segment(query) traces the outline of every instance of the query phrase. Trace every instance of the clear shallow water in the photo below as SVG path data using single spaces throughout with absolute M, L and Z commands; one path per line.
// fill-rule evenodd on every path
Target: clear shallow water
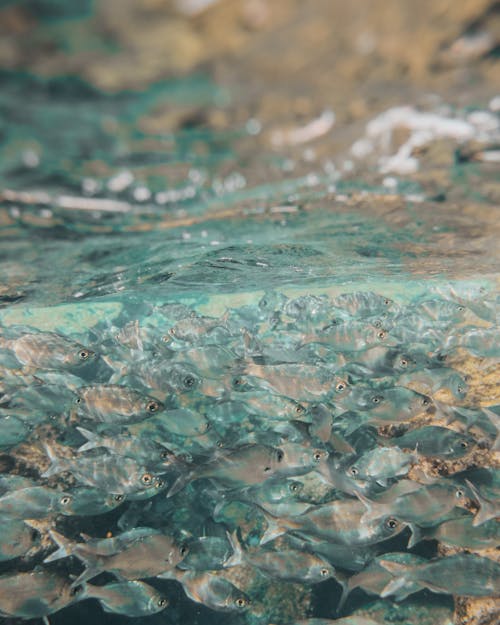
M 158 348 L 166 360 L 179 357 L 159 349 L 166 331 L 178 320 L 158 311 L 165 302 L 184 302 L 195 312 L 222 318 L 227 308 L 257 307 L 264 293 L 284 293 L 289 297 L 325 294 L 332 298 L 342 293 L 368 290 L 393 299 L 409 313 L 422 301 L 442 296 L 456 303 L 477 296 L 495 302 L 498 283 L 498 257 L 493 203 L 482 196 L 470 204 L 475 191 L 467 186 L 468 175 L 491 180 L 489 165 L 470 163 L 449 165 L 450 175 L 466 183 L 459 200 L 439 202 L 423 183 L 401 176 L 394 187 L 369 161 L 342 169 L 350 154 L 337 154 L 336 167 L 298 157 L 292 172 L 286 158 L 262 146 L 244 123 L 232 131 L 208 129 L 195 118 L 174 133 L 146 132 L 143 120 L 158 106 L 231 105 L 227 95 L 202 76 L 159 84 L 146 91 L 106 96 L 76 80 L 44 80 L 5 72 L 0 98 L 3 123 L 0 196 L 2 285 L 0 317 L 7 337 L 20 326 L 67 335 L 133 370 L 135 360 L 158 363 Z M 317 616 L 331 616 L 341 592 L 335 583 L 314 588 L 311 601 L 308 586 L 279 586 L 273 604 L 271 588 L 277 583 L 259 579 L 252 598 L 254 607 L 244 616 L 218 613 L 186 600 L 179 585 L 163 581 L 173 608 L 150 618 L 150 622 L 287 623 L 311 604 Z M 243 528 L 250 547 L 264 522 L 246 510 L 255 527 L 244 525 L 240 509 L 217 524 L 209 511 L 198 507 L 205 490 L 198 484 L 187 491 L 187 506 L 179 511 L 172 524 L 176 531 L 184 526 L 198 536 L 208 524 L 208 535 L 224 535 L 224 529 Z M 83 375 L 80 381 L 115 382 L 134 385 L 166 401 L 203 411 L 228 390 L 213 391 L 211 376 L 193 400 L 175 388 L 167 391 L 170 379 L 156 389 L 128 371 L 99 368 Z M 400 608 L 388 601 L 377 604 L 364 597 L 350 602 L 350 609 L 368 606 L 379 620 L 382 613 L 402 622 L 450 617 L 451 599 L 441 597 L 406 603 Z M 50 618 L 54 624 L 100 617 L 101 622 L 124 622 L 124 617 L 99 613 L 96 603 L 84 602 Z M 142 348 L 114 352 L 112 333 L 135 321 L 149 333 Z M 286 340 L 297 347 L 293 317 L 285 317 L 282 327 L 266 326 L 250 333 L 266 341 Z M 118 532 L 116 521 L 134 505 L 100 519 L 75 522 L 74 531 Z M 153 512 L 136 521 L 157 528 L 174 505 L 161 495 L 154 500 Z M 55 382 L 63 397 L 50 408 L 67 412 L 66 393 L 73 393 L 75 380 L 63 375 Z M 474 380 L 475 407 L 495 405 L 496 399 Z M 38 430 L 33 440 L 31 472 L 48 463 L 40 448 Z M 216 337 L 214 342 L 236 350 L 232 373 L 238 370 L 236 340 Z M 471 314 L 467 323 L 496 327 L 496 316 L 485 319 Z M 401 349 L 413 349 L 418 340 L 414 335 L 397 343 Z M 237 447 L 231 427 L 219 433 Z M 494 385 L 497 356 L 487 362 Z M 435 549 L 424 544 L 418 553 L 435 556 Z M 352 382 L 352 387 L 374 382 L 365 376 Z M 266 432 L 265 415 L 259 416 L 256 429 Z M 405 549 L 405 542 L 398 538 L 388 549 Z M 431 345 L 431 351 L 439 349 L 447 334 Z M 58 528 L 70 531 L 71 522 L 61 521 Z M 313 330 L 323 330 L 323 320 L 313 322 Z M 336 402 L 326 394 L 324 399 L 333 410 Z M 173 345 L 174 354 L 187 348 Z M 224 376 L 214 366 L 213 377 Z

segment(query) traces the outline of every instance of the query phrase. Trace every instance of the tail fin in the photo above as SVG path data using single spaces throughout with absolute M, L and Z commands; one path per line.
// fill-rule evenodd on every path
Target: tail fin
M 42 478 L 50 477 L 54 475 L 65 471 L 66 469 L 60 459 L 56 455 L 52 447 L 48 444 L 44 442 L 43 446 L 48 457 L 51 463 L 50 467 L 43 473 L 41 475 Z
M 335 576 L 335 580 L 342 586 L 342 591 L 340 599 L 336 609 L 336 615 L 340 614 L 350 593 L 353 589 L 357 587 L 357 584 L 350 585 L 350 579 L 356 576 L 353 576 L 349 579 L 347 575 L 341 574 L 336 570 Z
M 190 482 L 194 475 L 194 471 L 186 471 L 188 472 L 181 473 L 177 479 L 174 482 L 168 491 L 166 496 L 169 498 L 173 496 L 180 491 Z
M 244 562 L 244 553 L 240 542 L 237 535 L 237 531 L 231 532 L 226 532 L 227 537 L 233 550 L 233 554 L 226 560 L 224 564 L 224 568 L 228 568 L 238 566 Z
M 58 546 L 58 549 L 44 559 L 43 563 L 48 563 L 53 561 L 71 556 L 73 553 L 75 543 L 61 534 L 54 530 L 49 530 L 49 534 L 54 543 Z
M 266 543 L 271 541 L 287 532 L 287 528 L 280 525 L 277 519 L 266 512 L 262 509 L 259 510 L 264 516 L 268 525 L 268 526 L 261 538 L 260 545 L 266 544 Z
M 414 524 L 409 525 L 411 531 L 411 535 L 409 539 L 407 547 L 410 549 L 420 542 L 426 538 L 426 534 L 425 530 Z
M 482 496 L 474 484 L 466 479 L 465 481 L 471 490 L 479 506 L 479 510 L 474 517 L 472 524 L 473 528 L 479 526 L 491 519 L 498 517 L 499 513 L 498 504 L 497 505 Z
M 101 442 L 98 435 L 84 428 L 76 426 L 76 429 L 83 437 L 87 439 L 87 442 L 80 446 L 77 451 L 81 452 L 93 449 L 101 446 Z

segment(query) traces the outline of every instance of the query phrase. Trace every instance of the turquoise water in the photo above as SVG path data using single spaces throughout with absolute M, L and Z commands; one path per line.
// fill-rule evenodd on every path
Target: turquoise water
M 190 599 L 181 590 L 181 566 L 175 568 L 179 581 L 157 579 L 157 570 L 136 577 L 147 580 L 165 595 L 171 605 L 164 611 L 148 617 L 147 623 L 291 623 L 308 616 L 327 618 L 361 613 L 383 623 L 451 622 L 454 600 L 447 593 L 412 596 L 400 603 L 356 590 L 338 614 L 342 584 L 377 556 L 395 552 L 423 556 L 426 560 L 439 555 L 436 539 L 408 548 L 411 526 L 438 527 L 450 518 L 434 517 L 426 507 L 416 511 L 417 520 L 393 511 L 399 531 L 365 541 L 326 534 L 326 542 L 338 546 L 338 553 L 324 553 L 316 544 L 325 534 L 300 523 L 286 529 L 287 541 L 271 543 L 262 539 L 271 522 L 253 488 L 269 482 L 256 479 L 264 458 L 259 453 L 248 465 L 238 458 L 227 475 L 216 463 L 248 446 L 286 450 L 288 466 L 270 482 L 277 487 L 299 482 L 303 511 L 336 502 L 354 506 L 353 525 L 365 526 L 357 493 L 374 499 L 407 477 L 407 469 L 379 482 L 368 475 L 359 490 L 339 477 L 369 453 L 393 444 L 406 431 L 421 432 L 430 425 L 462 438 L 472 450 L 446 448 L 411 458 L 428 476 L 413 472 L 409 480 L 427 489 L 429 482 L 443 488 L 433 499 L 447 501 L 446 488 L 467 489 L 468 478 L 486 500 L 498 497 L 494 453 L 498 444 L 497 421 L 484 410 L 498 403 L 498 349 L 490 348 L 498 334 L 498 259 L 490 212 L 494 203 L 470 186 L 469 180 L 492 179 L 490 166 L 477 162 L 452 162 L 449 173 L 462 189 L 457 200 L 442 201 L 424 183 L 402 176 L 388 182 L 368 158 L 356 171 L 341 163 L 351 162 L 352 155 L 337 155 L 337 162 L 289 158 L 259 143 L 254 120 L 235 124 L 232 130 L 209 128 L 202 117 L 185 120 L 175 133 L 148 130 L 144 122 L 159 106 L 231 109 L 231 96 L 202 74 L 156 84 L 147 90 L 106 95 L 76 78 L 43 79 L 10 71 L 0 74 L 0 294 L 2 331 L 2 418 L 16 418 L 21 434 L 11 431 L 4 421 L 1 459 L 3 474 L 20 475 L 58 493 L 84 485 L 97 488 L 96 501 L 125 493 L 125 502 L 103 514 L 43 513 L 33 549 L 1 563 L 3 578 L 41 566 L 68 582 L 84 569 L 77 559 L 42 563 L 54 549 L 52 530 L 80 543 L 80 533 L 103 538 L 142 526 L 162 531 L 189 545 L 195 562 L 188 571 L 222 571 L 249 604 L 240 611 Z M 149 452 L 146 442 L 162 443 L 177 459 L 172 468 L 150 463 L 161 478 L 159 491 L 116 485 L 116 474 L 104 476 L 106 451 L 76 452 L 86 439 L 76 427 L 116 439 L 140 437 L 141 445 L 120 457 L 142 461 Z M 288 579 L 247 562 L 244 566 L 202 565 L 194 558 L 204 537 L 221 540 L 223 557 L 232 551 L 225 532 L 236 533 L 248 558 L 292 549 L 302 557 L 319 554 L 335 581 Z M 120 429 L 131 424 L 115 405 L 122 391 L 113 390 L 94 411 L 80 412 L 74 406 L 84 387 L 119 385 L 160 403 L 166 423 L 160 435 L 142 413 L 134 415 L 143 426 L 130 432 Z M 79 602 L 50 616 L 50 623 L 125 622 L 126 616 L 101 611 L 96 600 Z M 75 469 L 44 475 L 50 464 L 46 444 L 77 463 L 85 452 L 98 466 L 92 479 Z M 457 517 L 471 520 L 483 505 L 473 489 L 459 496 L 467 502 L 451 507 Z M 382 418 L 364 404 L 366 392 L 372 398 L 396 389 L 394 402 Z M 381 331 L 388 362 L 369 358 Z M 70 366 L 64 358 L 83 349 L 96 354 Z M 319 473 L 309 455 L 319 449 L 325 460 Z M 393 358 L 408 360 L 414 366 L 408 374 L 399 369 Z M 432 401 L 434 412 L 413 409 L 416 401 Z M 90 581 L 101 586 L 113 582 L 112 572 Z M 323 424 L 317 413 L 318 403 L 329 417 Z M 296 516 L 282 507 L 275 518 Z M 308 418 L 295 419 L 299 404 Z M 498 594 L 498 570 L 491 574 Z M 483 381 L 470 370 L 484 370 Z

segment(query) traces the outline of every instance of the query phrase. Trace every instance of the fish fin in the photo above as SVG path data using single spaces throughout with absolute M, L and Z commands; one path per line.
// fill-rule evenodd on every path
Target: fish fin
M 500 415 L 498 415 L 493 411 L 487 408 L 483 407 L 483 413 L 487 416 L 491 423 L 497 430 L 497 435 L 493 444 L 492 449 L 494 451 L 500 451 Z
M 380 516 L 382 516 L 387 505 L 375 502 L 371 500 L 358 490 L 354 490 L 352 494 L 354 494 L 365 506 L 367 510 L 361 518 L 361 521 L 366 520 L 371 520 Z
M 53 542 L 57 545 L 58 549 L 51 554 L 42 561 L 45 563 L 47 563 L 73 555 L 73 551 L 74 543 L 69 539 L 64 536 L 58 532 L 54 530 L 49 530 L 49 534 Z
M 381 559 L 378 564 L 381 566 L 392 574 L 402 578 L 406 572 L 407 573 L 409 568 L 408 565 L 388 560 Z
M 391 595 L 395 595 L 396 601 L 400 601 L 407 597 L 411 593 L 406 592 L 400 593 L 399 591 L 404 588 L 407 581 L 404 577 L 398 577 L 400 578 L 393 579 L 384 587 L 380 594 L 380 598 L 385 598 Z
M 342 591 L 336 610 L 336 615 L 340 614 L 350 593 L 357 585 L 350 586 L 348 576 L 340 575 L 337 571 L 335 575 L 335 580 L 341 585 Z
M 409 524 L 410 529 L 411 531 L 411 535 L 409 539 L 407 547 L 410 549 L 423 540 L 424 540 L 425 536 L 423 530 L 418 526 L 413 524 Z
M 61 461 L 56 455 L 52 447 L 48 443 L 44 443 L 43 446 L 46 453 L 51 463 L 48 469 L 43 473 L 41 475 L 42 478 L 50 477 L 54 475 L 65 471 L 66 470 Z
M 180 491 L 190 482 L 192 477 L 193 477 L 194 473 L 193 471 L 188 471 L 184 473 L 181 473 L 173 483 L 167 493 L 166 497 L 169 498 L 173 496 Z
M 225 562 L 223 566 L 224 568 L 228 568 L 238 566 L 244 562 L 244 554 L 241 543 L 238 538 L 237 531 L 236 529 L 233 533 L 226 532 L 227 537 L 231 546 L 233 553 Z
M 348 454 L 355 454 L 356 452 L 354 448 L 340 435 L 331 431 L 331 433 L 328 441 L 331 445 L 335 451 Z
M 76 429 L 83 437 L 87 439 L 86 443 L 79 447 L 77 451 L 80 452 L 86 451 L 100 446 L 100 440 L 98 435 L 84 428 L 77 426 Z
M 71 585 L 71 588 L 78 586 L 102 573 L 104 569 L 96 565 L 90 565 L 75 579 Z
M 379 478 L 381 479 L 377 479 L 376 482 L 377 484 L 384 488 L 387 488 L 388 484 L 388 480 L 385 478 Z
M 286 533 L 287 529 L 279 525 L 278 520 L 270 515 L 262 509 L 261 510 L 267 522 L 268 526 L 261 538 L 260 545 L 265 544 Z
M 43 616 L 42 619 L 42 620 L 44 624 L 45 625 L 50 625 L 50 622 L 47 616 Z
M 482 496 L 476 486 L 466 478 L 466 483 L 471 490 L 479 506 L 479 510 L 475 515 L 472 524 L 473 528 L 481 525 L 487 521 L 498 516 L 498 511 L 494 505 L 493 505 Z

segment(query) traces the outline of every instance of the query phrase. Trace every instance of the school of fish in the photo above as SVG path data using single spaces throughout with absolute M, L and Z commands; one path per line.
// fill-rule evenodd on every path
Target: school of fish
M 269 291 L 258 302 L 227 309 L 219 316 L 207 316 L 178 301 L 133 307 L 75 337 L 14 324 L 0 329 L 0 616 L 47 620 L 52 613 L 86 600 L 98 601 L 104 611 L 131 617 L 145 617 L 173 606 L 171 588 L 180 584 L 187 598 L 212 610 L 239 613 L 267 625 L 374 625 L 372 619 L 350 613 L 352 591 L 396 603 L 421 590 L 461 597 L 500 597 L 500 469 L 500 407 L 477 392 L 478 380 L 489 375 L 491 388 L 498 387 L 500 297 L 481 291 L 459 295 L 451 289 L 402 303 L 372 292 L 291 297 Z M 307 587 L 326 582 L 338 593 L 337 605 L 328 618 L 271 618 L 263 607 L 262 590 L 274 581 Z

